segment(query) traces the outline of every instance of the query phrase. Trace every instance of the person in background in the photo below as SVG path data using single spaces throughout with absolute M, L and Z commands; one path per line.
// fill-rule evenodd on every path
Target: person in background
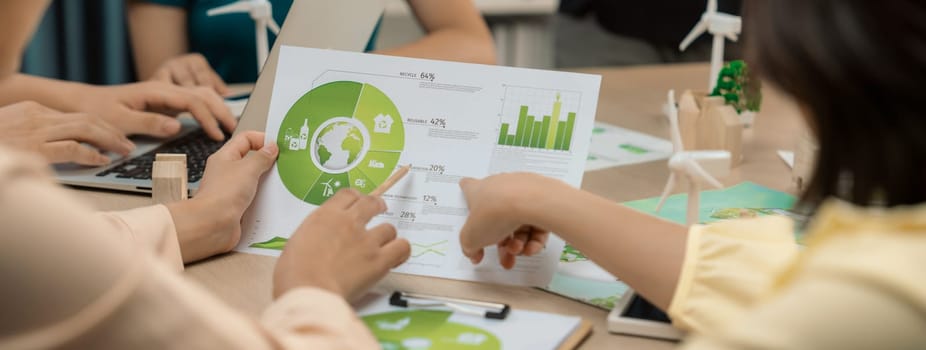
M 679 45 L 699 20 L 707 8 L 707 0 L 680 1 L 674 0 L 628 1 L 601 0 L 562 0 L 559 14 L 556 18 L 555 37 L 557 67 L 577 67 L 652 64 L 711 60 L 711 41 L 707 38 L 699 38 L 684 52 L 679 51 Z M 718 0 L 718 11 L 736 15 L 740 14 L 742 0 Z M 727 59 L 740 56 L 739 44 L 727 42 Z M 574 40 L 580 37 L 584 40 Z
M 125 137 L 129 135 L 145 135 L 157 137 L 169 137 L 179 132 L 181 127 L 175 117 L 179 112 L 189 111 L 211 137 L 218 140 L 225 139 L 222 130 L 231 131 L 236 127 L 236 121 L 220 96 L 210 89 L 185 87 L 155 81 L 123 85 L 99 86 L 43 78 L 17 73 L 20 58 L 8 55 L 0 63 L 0 69 L 15 72 L 0 77 L 0 144 L 41 153 L 49 161 L 55 163 L 73 162 L 88 165 L 104 165 L 112 160 L 103 152 L 112 152 L 123 155 L 128 154 L 135 146 Z M 20 17 L 14 12 L 0 13 L 0 28 L 11 35 L 30 35 L 32 28 L 24 23 L 29 19 Z M 22 53 L 26 44 L 22 42 L 2 41 L 3 53 Z M 41 8 L 45 3 L 40 1 L 33 5 Z M 80 143 L 90 144 L 92 148 Z
M 395 227 L 385 224 L 366 229 L 370 218 L 387 210 L 384 200 L 349 190 L 339 191 L 300 225 L 278 260 L 273 275 L 273 300 L 260 319 L 252 319 L 229 307 L 201 287 L 182 276 L 183 264 L 232 250 L 241 236 L 241 215 L 254 198 L 259 177 L 272 166 L 279 152 L 274 144 L 263 144 L 264 134 L 248 131 L 234 137 L 209 158 L 198 196 L 188 200 L 119 212 L 95 213 L 55 184 L 46 164 L 36 156 L 0 146 L 0 221 L 4 225 L 0 240 L 0 310 L 0 349 L 377 349 L 378 343 L 344 300 L 358 296 L 411 253 L 407 240 L 396 238 Z M 9 0 L 0 2 L 0 17 L 8 30 L 0 31 L 0 43 L 23 47 L 49 1 Z M 2 50 L 0 80 L 16 73 L 21 51 Z
M 676 326 L 692 333 L 685 349 L 926 349 L 926 169 L 926 154 L 923 82 L 926 76 L 926 2 L 914 0 L 883 2 L 831 0 L 773 0 L 747 2 L 744 20 L 748 58 L 762 77 L 795 99 L 819 144 L 813 178 L 800 202 L 814 214 L 806 231 L 806 248 L 800 249 L 795 241 L 793 222 L 780 215 L 684 227 L 636 211 L 538 174 L 500 174 L 481 180 L 466 179 L 460 183 L 470 210 L 460 238 L 464 254 L 476 262 L 483 259 L 485 247 L 498 245 L 501 265 L 512 269 L 518 254 L 531 255 L 542 251 L 550 231 L 554 232 L 665 311 Z
M 209 17 L 206 13 L 209 9 L 228 4 L 237 0 L 206 1 L 200 0 L 133 0 L 129 8 L 129 22 L 135 60 L 139 79 L 169 82 L 184 86 L 207 86 L 224 95 L 228 93 L 227 83 L 254 83 L 257 78 L 254 29 L 253 21 L 246 13 Z M 496 64 L 496 58 L 491 34 L 480 13 L 471 0 L 408 0 L 409 5 L 427 34 L 419 40 L 400 47 L 374 49 L 377 30 L 370 39 L 366 50 L 381 54 L 489 64 Z M 292 0 L 271 0 L 273 17 L 281 26 L 292 4 Z M 271 46 L 275 37 L 269 33 Z

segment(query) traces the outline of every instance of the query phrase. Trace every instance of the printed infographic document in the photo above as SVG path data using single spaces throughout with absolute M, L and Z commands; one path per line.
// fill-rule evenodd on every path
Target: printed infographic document
M 601 122 L 596 122 L 593 131 L 591 144 L 585 170 L 592 171 L 665 159 L 669 158 L 672 154 L 673 150 L 671 142 L 647 134 Z
M 281 147 L 278 162 L 263 179 L 254 205 L 246 216 L 243 235 L 237 251 L 277 256 L 303 219 L 340 189 L 351 188 L 368 194 L 400 167 L 411 164 L 411 172 L 383 196 L 389 211 L 372 219 L 371 225 L 388 222 L 412 245 L 411 258 L 394 271 L 398 272 L 458 279 L 525 285 L 543 286 L 550 282 L 564 244 L 553 236 L 542 253 L 532 257 L 520 257 L 513 271 L 500 269 L 494 248 L 487 250 L 484 262 L 476 266 L 463 256 L 459 244 L 459 233 L 469 211 L 458 184 L 463 177 L 481 178 L 504 172 L 536 172 L 579 187 L 588 153 L 600 84 L 600 76 L 372 55 L 284 46 L 281 50 L 266 126 L 267 142 L 275 142 Z
M 551 350 L 558 349 L 563 342 L 580 327 L 581 319 L 577 317 L 514 309 L 509 314 L 505 320 L 495 320 L 463 313 L 458 313 L 448 308 L 438 308 L 420 309 L 390 306 L 387 295 L 359 308 L 358 312 L 362 320 L 379 342 L 383 349 L 457 349 L 490 350 L 513 349 Z

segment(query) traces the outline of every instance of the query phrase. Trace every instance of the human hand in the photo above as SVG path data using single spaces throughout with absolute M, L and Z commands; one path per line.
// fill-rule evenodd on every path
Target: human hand
M 223 99 L 210 88 L 200 87 L 184 87 L 162 82 L 148 81 L 138 83 L 109 86 L 89 86 L 84 89 L 77 110 L 98 115 L 128 135 L 139 134 L 160 137 L 167 137 L 175 134 L 181 130 L 180 122 L 175 117 L 179 112 L 189 111 L 210 137 L 216 140 L 223 140 L 222 127 L 229 132 L 233 131 L 237 123 L 229 108 L 225 105 Z
M 531 256 L 543 251 L 549 236 L 549 231 L 533 225 L 527 217 L 525 206 L 530 205 L 529 197 L 523 195 L 536 193 L 552 186 L 562 184 L 551 179 L 538 175 L 525 173 L 496 175 L 480 180 L 465 178 L 459 182 L 469 208 L 469 215 L 460 233 L 460 241 L 463 252 L 475 265 L 483 260 L 485 247 L 497 243 L 500 263 L 505 269 L 514 268 L 516 256 L 521 255 Z
M 404 262 L 410 255 L 410 245 L 405 239 L 397 238 L 396 228 L 390 224 L 382 224 L 369 229 L 365 228 L 372 217 L 386 211 L 386 204 L 381 198 L 362 194 L 352 189 L 345 189 L 338 192 L 304 220 L 288 242 L 277 263 L 274 273 L 274 296 L 278 297 L 291 289 L 303 286 L 310 286 L 325 289 L 349 299 L 356 298 L 382 278 L 388 271 Z
M 28 101 L 0 107 L 0 142 L 11 147 L 40 154 L 50 163 L 62 163 L 73 162 L 78 164 L 99 166 L 110 163 L 110 158 L 102 154 L 101 151 L 112 151 L 125 156 L 136 147 L 119 130 L 100 118 L 83 113 L 62 113 L 34 102 Z M 88 143 L 98 149 L 81 145 L 81 143 Z
M 237 245 L 241 235 L 241 220 L 244 213 L 254 199 L 260 177 L 272 166 L 278 154 L 278 148 L 272 141 L 264 145 L 264 133 L 251 131 L 239 134 L 230 140 L 208 159 L 199 190 L 193 199 L 167 204 L 177 228 L 182 254 L 186 263 L 229 251 Z
M 205 58 L 205 57 L 198 53 L 191 53 L 172 58 L 162 64 L 158 68 L 150 79 L 187 87 L 196 87 L 196 86 L 212 88 L 218 94 L 224 96 L 229 94 L 230 90 L 226 84 L 222 79 L 213 69 Z

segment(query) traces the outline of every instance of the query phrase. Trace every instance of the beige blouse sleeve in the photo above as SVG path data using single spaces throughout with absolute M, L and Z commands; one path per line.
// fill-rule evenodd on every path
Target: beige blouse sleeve
M 815 219 L 816 229 L 810 234 L 815 237 L 833 232 L 832 238 L 821 245 L 811 245 L 804 253 L 800 266 L 785 283 L 777 280 L 784 268 L 791 268 L 797 253 L 790 226 L 784 218 L 765 218 L 697 227 L 693 229 L 678 291 L 670 307 L 670 314 L 678 325 L 695 331 L 682 347 L 689 350 L 758 349 L 923 349 L 926 344 L 926 281 L 922 272 L 926 262 L 926 221 L 921 210 L 907 218 L 902 215 L 881 215 L 866 219 L 861 212 L 833 214 L 831 209 L 821 209 Z
M 317 348 L 376 349 L 376 342 L 347 304 L 337 296 L 315 289 L 295 289 L 270 306 L 262 320 L 246 318 L 176 272 L 179 256 L 172 224 L 165 207 L 159 206 L 112 214 L 95 215 L 61 189 L 52 185 L 44 164 L 36 159 L 0 150 L 0 221 L 4 229 L 0 237 L 0 308 L 5 316 L 0 318 L 0 349 L 58 348 L 63 349 L 184 349 L 203 348 L 248 349 L 290 348 L 308 345 Z
M 118 232 L 116 239 L 126 240 L 125 244 L 137 243 L 160 258 L 163 262 L 179 271 L 183 269 L 183 263 L 176 229 L 169 211 L 163 204 L 117 212 L 102 212 L 97 214 L 101 220 L 106 222 L 113 228 L 113 232 Z

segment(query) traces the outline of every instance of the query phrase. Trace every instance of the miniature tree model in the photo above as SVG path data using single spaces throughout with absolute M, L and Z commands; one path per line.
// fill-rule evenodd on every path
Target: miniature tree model
M 710 95 L 723 97 L 727 105 L 731 106 L 740 114 L 752 112 L 753 114 L 759 111 L 762 99 L 761 90 L 761 81 L 752 76 L 746 63 L 741 60 L 736 60 L 728 63 L 721 69 L 716 86 Z M 751 124 L 751 119 L 746 125 Z

